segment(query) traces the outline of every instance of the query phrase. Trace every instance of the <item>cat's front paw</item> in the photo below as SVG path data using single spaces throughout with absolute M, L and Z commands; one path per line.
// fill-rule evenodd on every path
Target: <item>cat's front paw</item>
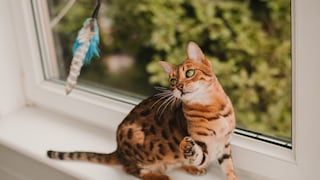
M 195 152 L 195 147 L 196 143 L 195 142 L 192 138 L 187 136 L 187 137 L 184 138 L 180 143 L 180 149 L 186 159 L 188 159 L 194 156 Z

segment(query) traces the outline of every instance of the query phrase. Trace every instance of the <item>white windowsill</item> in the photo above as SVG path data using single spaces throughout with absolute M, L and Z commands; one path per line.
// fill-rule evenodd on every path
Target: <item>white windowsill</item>
M 101 179 L 110 178 L 114 180 L 131 179 L 137 179 L 132 176 L 125 174 L 119 166 L 114 167 L 98 165 L 90 163 L 80 162 L 72 162 L 52 160 L 46 157 L 46 151 L 50 149 L 67 151 L 80 150 L 102 152 L 111 152 L 116 148 L 115 135 L 115 130 L 109 130 L 80 123 L 72 118 L 42 109 L 33 107 L 24 107 L 23 109 L 11 114 L 0 120 L 0 177 L 14 177 L 17 179 L 23 179 L 27 177 L 33 179 Z M 200 176 L 202 177 L 192 176 L 179 171 L 173 171 L 168 174 L 174 179 L 197 180 L 224 179 L 219 167 L 212 164 L 206 176 Z M 237 170 L 237 174 L 243 179 L 249 180 L 252 179 L 267 179 L 243 171 Z

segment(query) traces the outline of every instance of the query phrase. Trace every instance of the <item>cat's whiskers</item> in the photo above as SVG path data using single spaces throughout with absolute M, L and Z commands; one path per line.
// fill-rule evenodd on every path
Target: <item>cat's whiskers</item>
M 160 118 L 162 114 L 164 109 L 166 109 L 163 107 L 167 107 L 166 106 L 170 100 L 172 96 L 168 96 L 167 99 L 164 100 L 160 105 L 157 110 L 157 115 L 159 112 L 160 111 L 161 111 L 160 116 Z
M 174 96 L 173 95 L 172 91 L 166 88 L 162 87 L 155 87 L 156 91 L 157 90 L 161 92 L 153 96 L 158 97 L 160 98 L 150 107 L 153 108 L 154 108 L 154 106 L 161 102 L 161 103 L 158 107 L 155 113 L 161 117 L 168 106 L 171 106 L 171 110 L 173 110 L 174 105 L 176 104 L 177 98 Z
M 153 87 L 157 90 L 162 91 L 169 91 L 167 88 L 159 86 L 157 86 Z
M 171 109 L 172 111 L 174 107 L 178 107 L 181 103 L 181 100 L 178 98 L 174 98 L 173 102 L 171 104 Z
M 172 105 L 173 100 L 174 102 L 175 97 L 173 96 L 171 96 L 167 99 L 159 106 L 158 111 L 160 111 L 161 109 L 160 116 L 161 117 L 164 112 L 171 103 Z
M 169 93 L 160 93 L 154 96 L 160 96 L 158 100 L 152 104 L 151 109 L 154 109 L 152 108 L 162 100 L 171 96 Z
M 170 92 L 163 92 L 159 93 L 153 96 L 159 97 L 160 96 L 161 97 L 167 95 L 171 96 L 169 95 L 171 95 Z
M 172 95 L 172 92 L 169 90 L 161 90 L 163 91 L 155 95 L 156 96 L 170 95 Z
M 170 102 L 169 101 L 171 111 L 175 110 L 174 109 L 175 101 L 176 103 L 176 98 L 172 98 Z

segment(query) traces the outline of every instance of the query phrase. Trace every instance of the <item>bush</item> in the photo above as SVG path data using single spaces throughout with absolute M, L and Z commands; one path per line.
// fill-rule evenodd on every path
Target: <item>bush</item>
M 232 100 L 236 111 L 238 127 L 252 130 L 274 136 L 291 140 L 291 31 L 290 0 L 267 1 L 263 0 L 246 1 L 238 0 L 144 0 L 137 1 L 123 0 L 109 0 L 107 6 L 107 15 L 100 12 L 99 17 L 100 21 L 107 18 L 112 21 L 111 29 L 106 33 L 101 33 L 102 39 L 101 46 L 102 58 L 105 54 L 119 52 L 133 56 L 136 61 L 135 68 L 125 73 L 114 76 L 108 74 L 100 61 L 93 61 L 91 65 L 83 70 L 80 78 L 109 86 L 113 86 L 146 95 L 150 93 L 151 86 L 155 84 L 168 85 L 167 76 L 158 65 L 158 60 L 166 60 L 174 64 L 179 64 L 185 59 L 186 55 L 185 49 L 188 42 L 192 40 L 198 43 L 212 62 L 214 70 L 225 90 Z M 82 0 L 77 2 L 54 30 L 58 34 L 63 55 L 59 55 L 60 59 L 67 59 L 66 68 L 71 60 L 71 50 L 73 41 L 85 18 L 90 16 L 94 3 Z M 57 8 L 51 9 L 53 15 L 62 8 L 60 2 L 50 1 Z
M 111 37 L 116 46 L 126 49 L 132 54 L 136 55 L 138 60 L 140 54 L 147 50 L 152 52 L 149 57 L 150 61 L 146 67 L 150 75 L 149 81 L 154 84 L 158 83 L 164 86 L 168 84 L 166 75 L 156 63 L 160 60 L 166 60 L 174 64 L 178 64 L 185 59 L 186 54 L 185 49 L 187 43 L 192 40 L 198 43 L 212 62 L 215 72 L 234 104 L 239 127 L 245 128 L 288 139 L 291 139 L 291 55 L 290 0 L 268 1 L 250 1 L 230 0 L 226 1 L 210 0 L 147 0 L 137 1 L 115 0 L 110 2 L 108 10 L 113 22 L 113 33 Z

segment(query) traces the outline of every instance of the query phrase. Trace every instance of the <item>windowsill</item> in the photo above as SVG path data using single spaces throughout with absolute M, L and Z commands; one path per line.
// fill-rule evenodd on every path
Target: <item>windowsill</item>
M 103 152 L 111 152 L 116 148 L 115 135 L 115 130 L 109 130 L 104 128 L 91 126 L 77 121 L 72 118 L 42 109 L 33 107 L 26 107 L 0 120 L 0 176 L 6 173 L 13 177 L 19 179 L 28 177 L 32 177 L 36 179 L 48 179 L 48 177 L 55 179 L 83 179 L 104 179 L 111 176 L 113 180 L 122 179 L 136 179 L 132 176 L 125 174 L 119 166 L 115 167 L 105 166 L 82 162 L 64 162 L 48 159 L 45 152 L 50 149 L 67 151 L 80 150 Z M 195 179 L 199 180 L 220 179 L 224 179 L 219 167 L 213 164 L 206 175 L 201 177 L 195 177 L 179 171 L 174 171 L 168 174 L 174 179 L 183 179 L 187 180 Z M 243 171 L 237 170 L 240 179 L 267 179 Z M 27 165 L 32 163 L 36 164 L 37 168 Z

